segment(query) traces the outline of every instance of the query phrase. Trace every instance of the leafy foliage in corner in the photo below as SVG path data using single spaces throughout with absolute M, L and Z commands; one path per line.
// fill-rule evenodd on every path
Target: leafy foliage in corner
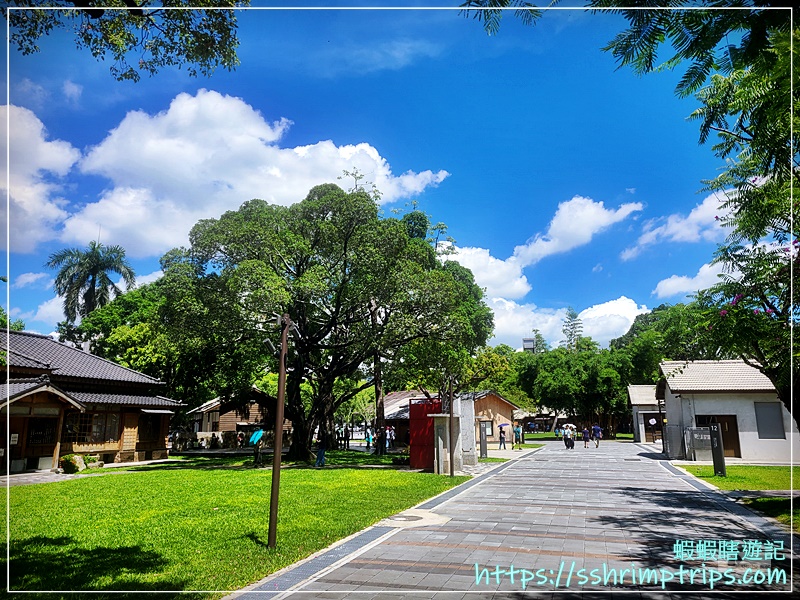
M 191 76 L 210 76 L 218 66 L 232 71 L 238 64 L 235 7 L 249 6 L 249 0 L 156 0 L 88 0 L 80 2 L 67 0 L 15 0 L 13 9 L 2 8 L 3 16 L 8 18 L 10 26 L 10 44 L 23 54 L 39 52 L 38 40 L 56 29 L 64 29 L 73 32 L 77 48 L 89 51 L 97 59 L 111 62 L 110 72 L 116 80 L 140 81 L 142 74 L 154 75 L 164 67 L 185 66 Z M 41 10 L 53 7 L 58 10 Z

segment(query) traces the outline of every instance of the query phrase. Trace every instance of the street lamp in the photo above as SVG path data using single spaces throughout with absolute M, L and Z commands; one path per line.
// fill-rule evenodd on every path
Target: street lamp
M 277 319 L 282 328 L 279 361 L 278 395 L 276 407 L 274 445 L 270 507 L 268 542 L 268 548 L 276 548 L 276 535 L 280 477 L 280 470 L 282 454 L 282 441 L 284 414 L 286 376 L 286 360 L 289 328 L 292 324 L 290 317 L 286 313 Z

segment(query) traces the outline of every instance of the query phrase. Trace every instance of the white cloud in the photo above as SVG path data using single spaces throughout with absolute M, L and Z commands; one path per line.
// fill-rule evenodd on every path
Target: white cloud
M 643 205 L 637 202 L 624 204 L 615 210 L 606 209 L 602 201 L 598 202 L 582 196 L 575 196 L 571 200 L 560 203 L 546 233 L 538 234 L 524 245 L 517 246 L 514 251 L 514 259 L 524 266 L 532 265 L 547 256 L 564 252 L 589 243 L 594 235 L 623 220 L 633 212 L 642 210 Z
M 63 308 L 63 297 L 57 296 L 38 305 L 37 310 L 28 312 L 21 312 L 17 309 L 13 309 L 9 312 L 16 318 L 20 318 L 26 322 L 26 328 L 29 321 L 47 325 L 47 327 L 53 329 L 57 323 L 65 319 Z
M 66 99 L 71 103 L 76 103 L 80 100 L 83 90 L 83 86 L 75 83 L 70 80 L 65 80 L 62 86 L 62 91 Z
M 446 171 L 407 172 L 395 177 L 389 164 L 375 148 L 366 143 L 338 146 L 329 140 L 294 148 L 284 148 L 278 143 L 292 122 L 284 118 L 271 123 L 241 99 L 201 89 L 195 97 L 185 93 L 177 96 L 167 110 L 152 116 L 140 111 L 130 112 L 105 140 L 91 149 L 81 163 L 82 172 L 106 176 L 114 184 L 98 201 L 87 205 L 66 221 L 62 241 L 82 243 L 94 235 L 100 225 L 106 238 L 125 247 L 130 256 L 152 256 L 186 243 L 189 230 L 199 219 L 217 217 L 226 210 L 235 210 L 247 199 L 260 198 L 272 203 L 287 205 L 300 201 L 314 185 L 337 180 L 344 170 L 358 169 L 383 192 L 383 201 L 388 202 L 411 196 L 439 183 L 449 175 Z
M 153 282 L 159 279 L 163 276 L 163 271 L 159 270 L 146 275 L 136 277 L 136 286 L 139 287 Z M 124 289 L 123 285 L 124 283 L 121 279 L 117 286 L 121 288 L 119 289 Z
M 492 346 L 503 343 L 515 348 L 521 348 L 523 338 L 531 336 L 534 329 L 538 329 L 551 346 L 556 348 L 563 337 L 562 329 L 567 310 L 563 308 L 555 309 L 541 308 L 533 304 L 521 304 L 501 298 L 488 298 L 487 303 L 495 313 L 495 334 L 491 341 Z M 612 339 L 620 336 L 627 332 L 636 316 L 649 311 L 646 306 L 637 304 L 623 295 L 620 298 L 592 306 L 580 312 L 579 317 L 583 324 L 583 334 L 591 337 L 601 345 L 605 345 Z
M 704 241 L 717 241 L 722 239 L 725 234 L 720 221 L 728 212 L 719 208 L 725 200 L 724 194 L 715 192 L 707 197 L 686 216 L 676 213 L 664 218 L 650 220 L 644 224 L 643 231 L 635 245 L 624 250 L 620 256 L 623 260 L 629 260 L 635 258 L 647 247 L 658 243 L 669 242 L 679 242 L 688 243 Z
M 590 337 L 602 345 L 607 345 L 610 340 L 620 336 L 627 332 L 637 315 L 650 311 L 645 305 L 638 306 L 632 299 L 622 296 L 620 298 L 592 306 L 582 311 L 578 315 L 583 325 L 583 334 Z
M 488 249 L 467 247 L 465 248 L 456 248 L 456 254 L 448 256 L 448 259 L 456 261 L 463 266 L 471 270 L 478 286 L 486 289 L 487 296 L 516 299 L 524 297 L 531 289 L 526 277 L 522 273 L 520 266 L 512 259 L 504 261 L 491 256 Z
M 695 276 L 691 277 L 674 275 L 666 279 L 660 281 L 652 293 L 659 298 L 666 298 L 679 295 L 685 295 L 694 293 L 700 290 L 709 288 L 719 282 L 719 276 L 723 271 L 723 266 L 719 264 L 704 264 L 700 268 Z
M 43 279 L 48 279 L 48 287 L 52 282 L 48 273 L 43 273 L 24 273 L 17 276 L 12 286 L 14 288 L 23 288 Z
M 440 45 L 425 40 L 402 38 L 379 43 L 362 44 L 350 43 L 336 48 L 326 47 L 324 51 L 305 61 L 304 67 L 309 67 L 322 76 L 329 77 L 344 75 L 359 75 L 386 70 L 399 70 L 419 60 L 434 58 L 441 54 L 442 49 Z
M 27 78 L 23 78 L 13 86 L 14 93 L 14 97 L 19 99 L 21 103 L 37 108 L 43 107 L 49 98 L 49 92 L 42 86 Z
M 491 345 L 506 344 L 514 348 L 520 349 L 522 345 L 522 338 L 531 337 L 533 329 L 538 329 L 551 346 L 555 346 L 562 336 L 561 331 L 566 309 L 552 309 L 540 308 L 533 304 L 519 304 L 513 301 L 502 298 L 493 298 L 489 297 L 487 303 L 493 311 L 495 324 L 494 335 L 490 341 Z
M 55 239 L 55 228 L 67 216 L 65 199 L 59 196 L 62 187 L 53 179 L 65 176 L 79 158 L 80 153 L 68 143 L 60 140 L 48 141 L 44 125 L 30 110 L 13 105 L 0 107 L 0 136 L 6 137 L 6 124 L 10 121 L 9 147 L 4 144 L 0 160 L 5 165 L 6 154 L 10 148 L 9 164 L 10 168 L 10 190 L 7 189 L 5 179 L 0 184 L 0 190 L 4 194 L 8 191 L 10 198 L 10 210 L 7 216 L 4 210 L 0 222 L 0 230 L 5 237 L 6 221 L 10 221 L 8 244 L 12 252 L 33 252 L 39 242 Z M 7 242 L 3 236 L 3 245 Z

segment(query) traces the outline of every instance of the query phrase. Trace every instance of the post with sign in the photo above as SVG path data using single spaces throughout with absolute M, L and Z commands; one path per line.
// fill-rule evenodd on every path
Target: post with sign
M 291 324 L 291 320 L 288 314 L 284 314 L 280 319 L 282 329 L 279 362 L 278 395 L 276 406 L 275 433 L 274 432 L 272 479 L 269 522 L 268 537 L 268 548 L 276 548 L 276 537 L 279 491 L 280 483 L 280 469 L 282 454 L 283 428 L 286 376 L 286 361 L 288 337 L 288 331 Z
M 727 477 L 726 470 L 723 444 L 721 426 L 719 423 L 710 423 L 709 426 L 711 441 L 712 456 L 714 468 L 715 476 Z

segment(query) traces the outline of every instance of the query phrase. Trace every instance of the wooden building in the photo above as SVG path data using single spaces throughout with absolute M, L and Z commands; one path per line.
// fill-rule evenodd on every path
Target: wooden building
M 25 332 L 9 331 L 7 352 L 8 376 L 0 402 L 0 432 L 3 470 L 8 464 L 11 472 L 56 468 L 60 457 L 69 454 L 93 455 L 106 462 L 124 462 L 166 458 L 170 417 L 181 404 L 158 394 L 166 387 L 161 381 L 41 335 Z

